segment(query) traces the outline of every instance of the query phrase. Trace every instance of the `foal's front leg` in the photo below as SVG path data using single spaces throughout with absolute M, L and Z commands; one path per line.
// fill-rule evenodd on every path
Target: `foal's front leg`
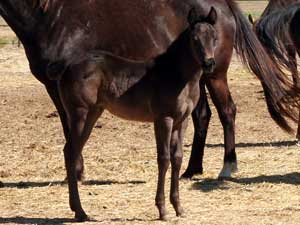
M 156 205 L 158 208 L 160 217 L 158 218 L 161 220 L 167 220 L 166 216 L 165 201 L 165 194 L 164 190 L 165 182 L 165 176 L 169 166 L 170 162 L 170 143 L 173 124 L 173 119 L 169 117 L 165 118 L 162 118 L 155 121 L 154 124 L 155 133 L 157 148 L 158 175 L 158 180 L 156 197 L 155 202 L 156 200 Z
M 171 176 L 171 183 L 170 200 L 176 212 L 177 217 L 178 216 L 182 216 L 183 214 L 183 208 L 181 207 L 179 195 L 179 175 L 182 162 L 183 154 L 182 146 L 184 134 L 187 126 L 187 119 L 185 119 L 182 123 L 179 128 L 174 130 L 172 133 L 171 140 L 170 152 L 171 158 L 171 165 L 172 169 Z

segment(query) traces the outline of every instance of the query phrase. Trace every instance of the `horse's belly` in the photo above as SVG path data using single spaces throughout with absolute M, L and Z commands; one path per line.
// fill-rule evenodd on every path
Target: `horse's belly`
M 153 113 L 152 113 L 150 105 L 147 104 L 147 100 L 145 98 L 142 103 L 141 101 L 139 102 L 133 100 L 125 101 L 127 100 L 117 99 L 116 100 L 108 104 L 107 104 L 105 108 L 111 113 L 119 117 L 127 120 L 145 122 L 153 122 L 154 120 Z

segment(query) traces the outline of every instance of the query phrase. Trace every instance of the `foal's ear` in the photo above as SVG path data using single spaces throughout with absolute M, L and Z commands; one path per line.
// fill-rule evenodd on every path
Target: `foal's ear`
M 254 20 L 251 14 L 249 14 L 248 17 L 249 22 L 253 25 L 254 25 Z
M 216 9 L 212 6 L 208 15 L 206 18 L 206 21 L 212 25 L 214 25 L 216 23 L 217 19 L 217 13 Z
M 188 19 L 187 17 L 189 25 L 191 26 L 196 22 L 198 18 L 196 9 L 194 7 L 192 8 L 191 8 L 188 14 Z

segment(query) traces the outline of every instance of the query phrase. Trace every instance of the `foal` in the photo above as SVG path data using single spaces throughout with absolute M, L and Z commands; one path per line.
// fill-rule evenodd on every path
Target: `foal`
M 68 116 L 71 131 L 64 149 L 69 189 L 70 207 L 75 213 L 75 218 L 82 222 L 88 218 L 81 206 L 78 190 L 76 175 L 76 163 L 97 119 L 105 109 L 118 116 L 125 119 L 146 122 L 154 122 L 155 136 L 157 145 L 158 179 L 156 198 L 156 205 L 159 211 L 160 219 L 165 220 L 166 216 L 164 187 L 165 183 L 165 176 L 170 163 L 172 167 L 170 200 L 178 216 L 182 215 L 183 211 L 179 199 L 179 173 L 182 161 L 182 142 L 184 133 L 187 126 L 187 117 L 191 114 L 199 99 L 199 83 L 203 70 L 211 71 L 215 68 L 214 53 L 216 42 L 216 32 L 213 26 L 217 19 L 217 12 L 212 8 L 206 17 L 199 16 L 195 9 L 190 10 L 188 17 L 188 27 L 169 48 L 167 52 L 148 62 L 141 62 L 131 61 L 104 51 L 91 52 L 82 60 L 69 65 L 60 78 L 58 83 L 60 92 L 60 96 Z

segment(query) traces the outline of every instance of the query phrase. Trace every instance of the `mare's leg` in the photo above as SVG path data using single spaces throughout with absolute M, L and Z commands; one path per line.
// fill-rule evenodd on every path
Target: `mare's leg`
M 45 83 L 46 89 L 58 112 L 61 122 L 63 129 L 64 134 L 66 141 L 69 134 L 69 124 L 68 126 L 67 116 L 59 95 L 57 83 L 57 81 L 51 81 L 46 84 Z M 82 154 L 81 153 L 76 163 L 77 178 L 78 180 L 82 180 L 83 179 L 84 165 Z
M 182 174 L 182 178 L 192 178 L 194 175 L 203 173 L 203 168 L 202 166 L 204 150 L 208 127 L 211 116 L 211 111 L 208 103 L 207 96 L 205 89 L 205 81 L 203 77 L 200 82 L 200 98 L 198 103 L 192 114 L 193 121 L 194 127 L 194 136 L 191 154 L 188 165 L 186 171 Z
M 217 109 L 223 127 L 224 133 L 224 140 L 225 148 L 224 161 L 224 165 L 219 175 L 219 178 L 231 177 L 231 173 L 237 171 L 237 161 L 235 149 L 235 125 L 236 107 L 232 99 L 228 86 L 227 82 L 226 75 L 222 76 L 219 75 L 219 79 L 210 78 L 212 79 L 207 79 L 207 86 L 209 90 L 212 100 Z
M 185 119 L 180 126 L 180 127 L 172 132 L 170 148 L 171 162 L 172 171 L 171 172 L 171 185 L 170 196 L 170 200 L 176 212 L 177 217 L 178 216 L 182 216 L 183 212 L 183 208 L 181 207 L 179 195 L 179 175 L 182 162 L 183 154 L 182 146 L 184 135 L 186 128 L 189 120 Z
M 70 124 L 70 130 L 64 150 L 65 163 L 67 172 L 68 185 L 69 191 L 69 199 L 70 207 L 75 213 L 75 218 L 79 221 L 87 220 L 88 218 L 81 205 L 78 189 L 76 169 L 76 164 L 80 157 L 83 148 L 88 138 L 97 119 L 102 113 L 103 109 L 99 107 L 96 107 L 98 95 L 98 90 L 100 83 L 100 75 L 96 73 L 97 68 L 93 68 L 92 65 L 82 63 L 72 67 L 64 75 L 61 81 L 59 82 L 60 94 L 61 99 L 68 118 L 68 124 Z
M 160 220 L 167 220 L 166 216 L 165 199 L 165 191 L 164 193 L 165 179 L 166 173 L 168 169 L 170 162 L 170 143 L 173 124 L 173 119 L 169 118 L 163 118 L 154 122 L 155 135 L 156 139 L 157 149 L 158 174 L 158 180 L 156 197 L 155 201 L 159 211 L 159 216 Z

